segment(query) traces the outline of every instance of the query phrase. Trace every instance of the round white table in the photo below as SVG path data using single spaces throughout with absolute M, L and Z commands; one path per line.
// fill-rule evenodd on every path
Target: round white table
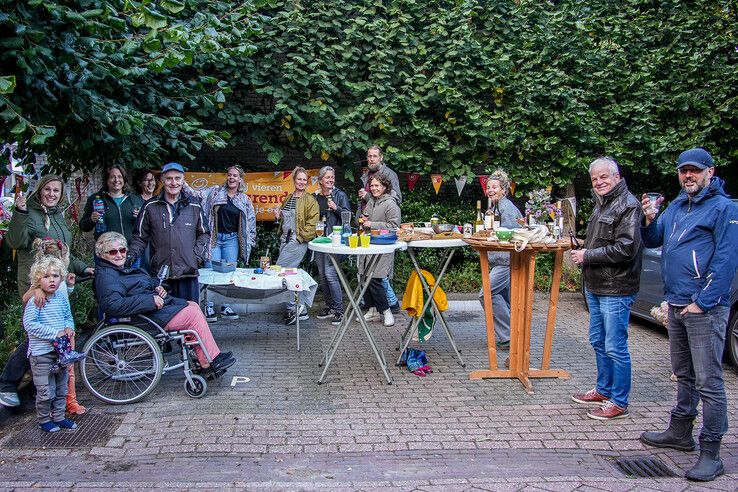
M 334 246 L 329 243 L 318 243 L 310 242 L 307 247 L 313 251 L 328 254 L 334 266 L 341 285 L 350 303 L 345 310 L 343 319 L 333 336 L 320 364 L 325 367 L 317 383 L 321 384 L 340 344 L 350 324 L 356 319 L 361 325 L 389 385 L 392 381 L 384 355 L 372 333 L 359 307 L 359 303 L 367 288 L 371 279 L 371 275 L 383 254 L 393 253 L 398 250 L 404 250 L 408 247 L 406 242 L 398 241 L 392 244 L 381 245 L 373 244 L 366 248 L 362 247 L 352 248 L 344 245 Z M 363 277 L 355 291 L 350 286 L 339 263 L 341 255 L 368 256 Z
M 412 319 L 400 341 L 400 354 L 397 361 L 397 366 L 401 363 L 402 355 L 418 330 L 418 326 L 426 310 L 431 306 L 450 342 L 457 356 L 462 367 L 466 367 L 460 352 L 457 347 L 452 334 L 442 313 L 438 308 L 433 298 L 436 291 L 439 287 L 449 264 L 457 248 L 465 247 L 469 245 L 460 239 L 440 239 L 414 240 L 407 243 L 407 251 L 416 272 L 419 277 L 426 296 L 422 310 Z M 432 290 L 422 273 L 415 253 L 415 249 L 438 249 L 442 251 L 440 264 L 441 268 L 436 274 Z

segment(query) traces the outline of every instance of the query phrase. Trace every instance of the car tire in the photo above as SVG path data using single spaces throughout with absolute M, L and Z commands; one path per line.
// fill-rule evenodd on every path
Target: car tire
M 731 316 L 729 320 L 726 335 L 725 351 L 727 356 L 726 359 L 730 361 L 734 367 L 738 369 L 738 310 L 736 310 Z

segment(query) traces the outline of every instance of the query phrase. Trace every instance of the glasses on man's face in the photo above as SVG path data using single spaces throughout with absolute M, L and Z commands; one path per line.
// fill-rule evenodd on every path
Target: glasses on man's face
M 125 255 L 127 251 L 127 247 L 121 247 L 121 248 L 109 250 L 107 253 L 110 256 L 114 256 L 117 254 Z
M 678 169 L 679 173 L 683 175 L 690 174 L 702 174 L 705 170 L 706 169 L 702 169 L 686 167 L 684 168 L 680 168 Z

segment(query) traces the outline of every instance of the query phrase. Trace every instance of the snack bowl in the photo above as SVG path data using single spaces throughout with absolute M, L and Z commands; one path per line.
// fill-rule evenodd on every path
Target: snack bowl
M 452 224 L 437 224 L 432 227 L 433 231 L 437 234 L 445 232 L 456 232 L 458 227 Z
M 513 230 L 505 228 L 498 228 L 494 230 L 497 237 L 499 241 L 509 241 L 513 236 Z

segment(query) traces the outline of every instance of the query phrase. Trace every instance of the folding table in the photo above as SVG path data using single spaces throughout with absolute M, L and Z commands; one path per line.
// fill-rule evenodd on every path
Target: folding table
M 308 244 L 309 249 L 318 252 L 328 254 L 335 268 L 342 287 L 349 301 L 341 323 L 336 330 L 320 364 L 325 366 L 317 383 L 322 383 L 338 348 L 350 324 L 358 320 L 367 338 L 377 360 L 384 374 L 388 384 L 392 384 L 392 379 L 388 371 L 387 364 L 383 353 L 372 333 L 359 307 L 359 303 L 371 280 L 371 274 L 376 268 L 382 254 L 393 254 L 397 250 L 403 250 L 407 248 L 407 243 L 400 241 L 392 244 L 382 245 L 372 244 L 365 248 L 361 247 L 353 248 L 344 245 L 334 246 L 330 244 L 312 242 Z M 340 265 L 338 256 L 368 256 L 366 264 L 366 271 L 364 275 L 360 275 L 360 282 L 356 289 L 352 289 Z
M 253 269 L 238 268 L 234 271 L 225 273 L 217 272 L 209 268 L 199 269 L 199 282 L 202 286 L 201 291 L 203 299 L 207 303 L 208 291 L 212 290 L 224 296 L 241 299 L 244 304 L 278 304 L 293 301 L 297 303 L 305 303 L 308 307 L 312 306 L 314 296 L 317 290 L 317 282 L 304 270 L 298 269 L 296 274 L 282 276 L 278 275 L 256 274 Z M 300 351 L 300 321 L 298 316 L 296 322 L 297 351 Z
M 409 325 L 401 339 L 400 345 L 401 349 L 397 362 L 399 367 L 403 353 L 418 330 L 418 326 L 427 308 L 431 306 L 454 350 L 462 367 L 466 366 L 458 349 L 444 316 L 438 308 L 433 297 L 441 282 L 449 264 L 457 248 L 466 247 L 467 243 L 460 239 L 430 239 L 426 240 L 414 240 L 407 243 L 407 251 L 416 272 L 419 277 L 426 296 L 423 307 L 416 317 L 412 318 Z M 431 289 L 422 273 L 415 253 L 415 249 L 438 249 L 442 250 L 440 266 L 440 270 L 436 272 L 435 283 Z

